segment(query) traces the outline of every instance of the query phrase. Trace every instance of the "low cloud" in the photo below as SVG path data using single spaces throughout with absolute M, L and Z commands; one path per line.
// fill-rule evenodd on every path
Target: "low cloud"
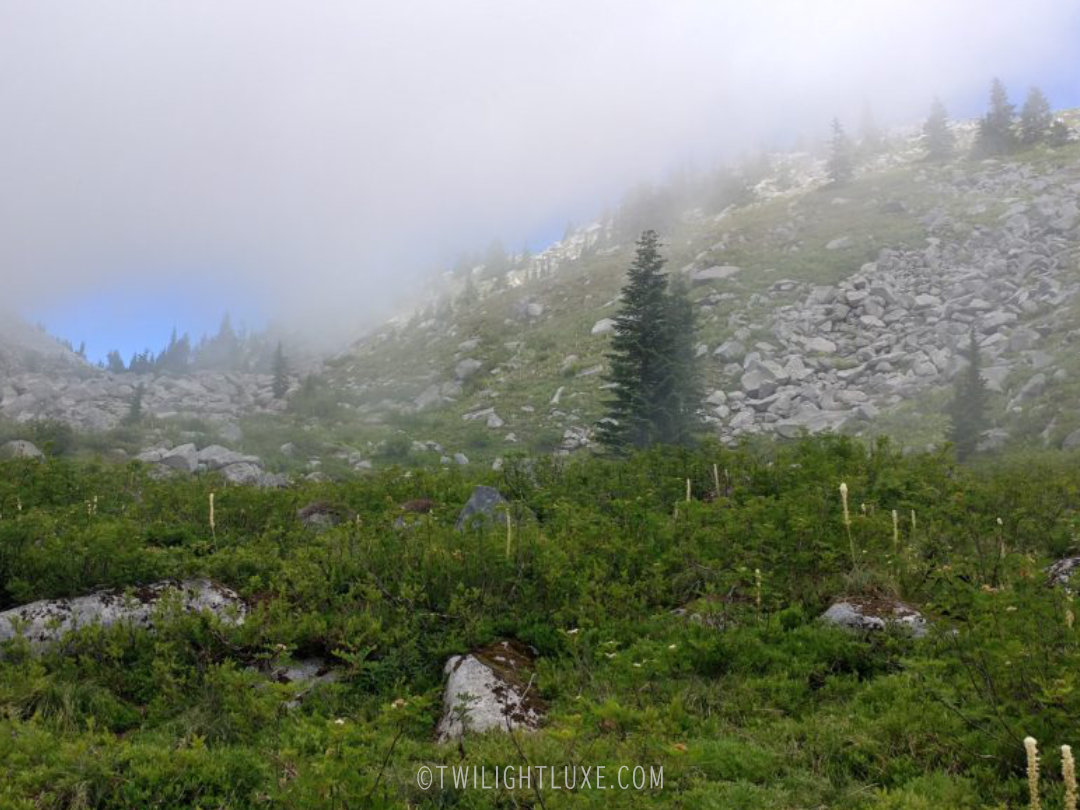
M 191 283 L 215 312 L 229 307 L 220 284 L 260 302 L 266 314 L 359 322 L 409 290 L 452 252 L 500 237 L 513 248 L 553 221 L 597 209 L 639 179 L 657 177 L 684 160 L 707 166 L 771 140 L 824 133 L 833 114 L 854 122 L 867 102 L 883 124 L 920 118 L 936 93 L 958 112 L 975 112 L 993 75 L 1001 75 L 1018 99 L 1026 84 L 1072 69 L 1080 20 L 1075 2 L 1032 0 L 1027 4 L 915 0 L 736 3 L 710 0 L 394 2 L 173 1 L 54 4 L 0 1 L 0 275 L 7 300 L 32 308 L 63 293 L 76 298 L 149 278 Z

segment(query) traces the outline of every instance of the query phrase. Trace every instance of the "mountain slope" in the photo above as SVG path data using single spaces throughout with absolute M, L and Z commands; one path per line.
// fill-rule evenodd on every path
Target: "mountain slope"
M 76 372 L 87 368 L 85 360 L 42 330 L 31 326 L 13 314 L 0 311 L 0 374 L 6 377 L 27 372 L 60 373 Z
M 927 163 L 910 137 L 867 162 L 854 182 L 838 188 L 824 185 L 820 163 L 804 156 L 781 156 L 747 205 L 684 210 L 664 233 L 670 272 L 687 274 L 697 303 L 701 360 L 708 385 L 710 427 L 726 441 L 754 434 L 792 435 L 829 429 L 866 434 L 889 432 L 909 445 L 942 441 L 946 425 L 942 411 L 970 329 L 978 334 L 997 429 L 986 436 L 986 447 L 1017 438 L 1059 443 L 1080 424 L 1074 397 L 1080 372 L 1072 345 L 1079 335 L 1077 247 L 1080 242 L 1080 147 L 1039 148 L 998 160 Z M 405 435 L 492 457 L 514 450 L 568 450 L 588 444 L 591 426 L 603 413 L 605 318 L 612 317 L 632 252 L 632 240 L 616 238 L 617 222 L 592 225 L 509 275 L 503 284 L 474 285 L 459 290 L 452 311 L 430 312 L 392 322 L 332 363 L 328 381 L 357 412 L 361 435 Z
M 112 375 L 93 368 L 37 331 L 5 321 L 9 334 L 0 334 L 0 415 L 19 421 L 47 416 L 94 430 L 114 428 L 130 410 L 137 383 L 144 383 L 142 447 L 168 439 L 208 444 L 223 440 L 288 471 L 367 469 L 374 463 L 487 463 L 513 453 L 573 452 L 592 444 L 592 427 L 604 413 L 606 352 L 635 238 L 643 226 L 660 228 L 670 273 L 684 275 L 693 288 L 709 430 L 727 443 L 758 435 L 791 436 L 825 430 L 896 437 L 907 447 L 941 443 L 947 433 L 945 410 L 971 329 L 978 335 L 994 426 L 982 445 L 1080 443 L 1080 363 L 1074 350 L 1080 331 L 1078 252 L 1080 233 L 1080 143 L 1038 147 L 997 160 L 927 163 L 915 135 L 893 135 L 886 149 L 861 157 L 856 179 L 842 186 L 827 186 L 822 158 L 804 154 L 774 155 L 735 178 L 729 172 L 682 179 L 662 188 L 637 190 L 616 214 L 576 230 L 537 256 L 510 258 L 510 271 L 495 276 L 486 268 L 433 280 L 413 311 L 386 323 L 298 385 L 298 371 L 287 403 L 273 398 L 269 375 Z M 962 152 L 975 127 L 958 125 Z M 1080 116 L 1067 113 L 1074 132 Z

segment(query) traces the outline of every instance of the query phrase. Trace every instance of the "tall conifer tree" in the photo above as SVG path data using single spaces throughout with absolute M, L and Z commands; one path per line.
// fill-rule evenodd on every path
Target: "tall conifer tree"
M 1020 118 L 1020 141 L 1026 145 L 1031 145 L 1047 140 L 1053 120 L 1050 104 L 1040 89 L 1036 87 L 1031 87 L 1021 111 Z
M 832 138 L 830 146 L 830 153 L 826 168 L 830 181 L 835 185 L 843 184 L 851 180 L 854 174 L 853 148 L 839 120 L 834 118 L 832 125 Z
M 692 436 L 698 409 L 696 371 L 694 367 L 692 307 L 683 289 L 677 287 L 669 294 L 667 277 L 663 272 L 664 260 L 659 251 L 659 237 L 655 231 L 645 230 L 638 241 L 636 257 L 628 272 L 628 280 L 622 291 L 622 308 L 616 319 L 609 357 L 613 397 L 608 404 L 607 414 L 598 427 L 599 438 L 607 446 L 621 450 L 646 447 L 655 443 L 678 443 L 688 441 Z
M 923 128 L 923 144 L 929 160 L 941 160 L 949 158 L 953 153 L 955 145 L 955 137 L 950 129 L 946 109 L 939 99 L 935 98 L 932 103 L 930 112 Z
M 1005 87 L 998 78 L 992 80 L 990 99 L 990 107 L 987 113 L 980 121 L 975 146 L 976 156 L 990 156 L 1006 154 L 1015 149 L 1017 140 L 1013 125 L 1015 107 L 1009 102 Z
M 981 361 L 978 343 L 974 329 L 972 329 L 966 354 L 969 366 L 957 377 L 953 399 L 948 409 L 950 420 L 949 439 L 953 442 L 958 460 L 963 460 L 971 456 L 976 450 L 980 436 L 987 426 L 987 388 L 981 374 Z

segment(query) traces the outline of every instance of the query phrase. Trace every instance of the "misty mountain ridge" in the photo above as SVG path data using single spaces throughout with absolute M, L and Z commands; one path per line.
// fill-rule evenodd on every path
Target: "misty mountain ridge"
M 415 462 L 492 461 L 514 452 L 570 452 L 591 446 L 605 396 L 606 351 L 634 240 L 645 227 L 660 230 L 670 272 L 691 284 L 699 331 L 698 353 L 707 386 L 707 424 L 724 441 L 827 430 L 896 437 L 909 446 L 941 443 L 945 434 L 943 407 L 965 362 L 962 347 L 973 329 L 979 338 L 994 427 L 982 437 L 986 450 L 1020 440 L 1051 444 L 1079 442 L 1080 414 L 1073 409 L 1080 368 L 1073 358 L 1080 331 L 1077 260 L 1080 183 L 1077 141 L 980 161 L 967 157 L 978 124 L 953 124 L 957 158 L 929 163 L 918 131 L 892 132 L 856 147 L 856 174 L 847 184 L 829 184 L 826 155 L 804 152 L 767 155 L 734 169 L 678 176 L 665 186 L 640 186 L 627 195 L 622 206 L 532 256 L 490 249 L 488 256 L 468 257 L 433 281 L 423 299 L 324 364 L 291 363 L 286 397 L 274 396 L 272 369 L 234 370 L 115 373 L 95 368 L 39 331 L 10 321 L 0 337 L 0 415 L 12 420 L 57 419 L 87 430 L 109 431 L 124 423 L 139 385 L 148 445 L 175 434 L 178 423 L 195 443 L 225 440 L 282 467 L 319 467 L 324 456 L 345 457 L 354 468 L 408 457 Z M 279 448 L 300 434 L 307 449 L 301 460 Z

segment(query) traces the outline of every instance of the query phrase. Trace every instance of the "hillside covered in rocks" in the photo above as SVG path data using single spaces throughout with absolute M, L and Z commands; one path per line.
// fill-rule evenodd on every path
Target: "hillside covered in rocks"
M 855 179 L 842 187 L 826 183 L 821 161 L 805 155 L 777 155 L 747 198 L 715 210 L 699 205 L 678 211 L 663 232 L 669 270 L 689 282 L 697 308 L 699 361 L 708 384 L 706 420 L 717 435 L 728 442 L 759 434 L 788 437 L 827 430 L 869 435 L 888 433 L 910 446 L 942 443 L 947 425 L 942 412 L 974 332 L 991 401 L 993 427 L 983 435 L 983 448 L 996 448 L 1013 441 L 1058 446 L 1080 444 L 1080 413 L 1069 406 L 1080 369 L 1073 358 L 1080 329 L 1078 251 L 1080 244 L 1080 150 L 1075 142 L 1054 148 L 1042 147 L 1001 159 L 928 162 L 913 135 L 896 135 L 887 150 L 867 158 Z M 396 320 L 329 364 L 332 386 L 344 393 L 364 423 L 420 439 L 450 440 L 492 456 L 520 449 L 568 452 L 591 444 L 592 427 L 603 414 L 607 347 L 634 240 L 608 220 L 587 226 L 498 282 L 474 283 L 485 271 L 479 266 L 448 303 Z M 960 126 L 959 136 L 970 138 L 971 126 Z
M 18 425 L 50 419 L 105 437 L 129 427 L 135 410 L 139 435 L 118 436 L 114 444 L 132 452 L 221 445 L 263 458 L 270 469 L 308 474 L 326 469 L 361 470 L 380 463 L 489 464 L 515 453 L 569 453 L 589 447 L 606 398 L 607 349 L 638 227 L 660 229 L 669 272 L 686 280 L 695 303 L 699 362 L 706 384 L 705 419 L 710 432 L 728 443 L 757 435 L 793 436 L 824 431 L 893 436 L 909 447 L 939 446 L 947 433 L 944 411 L 971 335 L 978 341 L 993 425 L 981 438 L 984 450 L 1017 444 L 1080 445 L 1080 368 L 1074 347 L 1080 331 L 1078 251 L 1080 244 L 1080 155 L 1076 115 L 1068 114 L 1073 139 L 986 161 L 967 157 L 973 125 L 956 125 L 961 147 L 951 161 L 929 162 L 915 133 L 894 133 L 881 148 L 861 154 L 855 179 L 841 185 L 827 183 L 821 156 L 777 153 L 738 175 L 724 172 L 634 192 L 619 211 L 578 229 L 537 255 L 510 257 L 509 268 L 495 275 L 482 265 L 434 279 L 423 301 L 324 364 L 290 375 L 288 396 L 275 398 L 272 375 L 236 372 L 115 374 L 93 366 L 43 333 L 9 319 L 0 337 L 0 417 Z

